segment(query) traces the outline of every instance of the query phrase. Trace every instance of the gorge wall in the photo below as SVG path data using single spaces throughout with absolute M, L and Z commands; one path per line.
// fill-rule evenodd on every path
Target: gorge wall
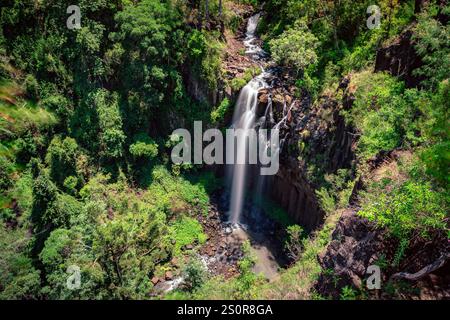
M 354 160 L 353 150 L 355 139 L 351 128 L 346 125 L 343 118 L 338 112 L 343 108 L 351 108 L 353 97 L 348 88 L 349 79 L 343 79 L 337 91 L 343 91 L 343 96 L 341 100 L 334 98 L 334 93 L 322 96 L 317 104 L 312 104 L 308 94 L 296 99 L 294 86 L 289 82 L 289 76 L 280 73 L 274 82 L 274 86 L 270 89 L 261 91 L 259 95 L 259 108 L 264 111 L 269 100 L 267 96 L 271 96 L 274 120 L 278 122 L 283 115 L 283 110 L 290 107 L 285 125 L 280 128 L 280 138 L 283 142 L 280 157 L 280 170 L 272 180 L 270 188 L 270 195 L 289 215 L 295 221 L 310 231 L 320 225 L 323 221 L 325 213 L 321 208 L 315 191 L 319 183 L 314 179 L 314 175 L 308 174 L 313 166 L 318 174 L 332 173 L 341 168 L 350 168 Z

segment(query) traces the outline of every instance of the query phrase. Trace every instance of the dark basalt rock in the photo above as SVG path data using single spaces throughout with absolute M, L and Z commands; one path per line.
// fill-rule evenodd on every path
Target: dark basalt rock
M 412 38 L 412 33 L 411 28 L 399 35 L 397 39 L 391 44 L 377 51 L 375 67 L 375 71 L 387 71 L 394 76 L 397 76 L 404 80 L 407 87 L 418 87 L 420 83 L 424 78 L 413 75 L 413 71 L 423 65 L 421 58 L 417 54 L 414 48 L 414 44 Z
M 284 141 L 280 156 L 280 171 L 271 179 L 270 196 L 297 222 L 308 230 L 313 230 L 322 223 L 325 214 L 318 204 L 315 192 L 317 187 L 313 181 L 309 181 L 306 174 L 308 166 L 319 156 L 323 161 L 319 164 L 325 172 L 333 172 L 341 168 L 350 168 L 355 158 L 354 149 L 356 139 L 352 129 L 346 125 L 344 119 L 340 114 L 341 108 L 351 108 L 354 98 L 347 88 L 351 78 L 347 77 L 340 82 L 339 89 L 344 91 L 343 99 L 339 101 L 330 96 L 324 96 L 313 106 L 308 95 L 304 95 L 299 99 L 293 96 L 289 79 L 285 81 L 275 81 L 270 89 L 261 90 L 258 96 L 258 112 L 266 111 L 269 94 L 272 98 L 273 125 L 280 122 L 285 116 L 285 121 L 280 127 L 280 138 Z M 308 146 L 308 152 L 299 152 L 299 147 L 302 143 Z
M 324 297 L 339 298 L 343 287 L 348 286 L 357 289 L 363 289 L 369 294 L 370 298 L 392 299 L 385 290 L 380 291 L 374 290 L 368 291 L 366 288 L 367 270 L 370 265 L 377 265 L 382 255 L 384 261 L 388 263 L 381 270 L 381 283 L 382 289 L 395 273 L 400 271 L 404 272 L 415 273 L 440 258 L 442 253 L 449 252 L 450 246 L 444 232 L 434 234 L 431 239 L 417 239 L 413 241 L 405 252 L 400 264 L 396 267 L 392 264 L 398 248 L 398 240 L 387 234 L 385 230 L 377 228 L 373 224 L 357 215 L 356 211 L 349 209 L 343 212 L 332 235 L 332 240 L 323 254 L 318 257 L 322 272 L 315 285 L 315 290 Z M 450 298 L 450 274 L 445 270 L 449 270 L 449 261 L 447 264 L 414 283 L 410 283 L 411 287 L 415 286 L 419 290 L 412 290 L 408 293 L 403 293 L 403 298 L 417 299 L 419 298 L 446 299 Z

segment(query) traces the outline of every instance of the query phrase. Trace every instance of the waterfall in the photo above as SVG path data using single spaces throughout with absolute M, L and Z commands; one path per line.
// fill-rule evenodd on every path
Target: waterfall
M 249 137 L 245 139 L 238 139 L 238 143 L 235 147 L 235 155 L 242 154 L 246 158 L 237 161 L 236 155 L 234 164 L 227 171 L 227 180 L 231 190 L 230 199 L 230 221 L 234 224 L 239 223 L 243 208 L 245 199 L 245 192 L 247 188 L 247 182 L 250 166 L 248 163 L 248 151 Z M 258 101 L 258 91 L 268 87 L 266 80 L 270 74 L 264 71 L 261 74 L 251 80 L 241 91 L 236 103 L 231 127 L 236 130 L 241 129 L 246 130 L 255 128 L 255 125 L 262 121 L 258 121 L 256 112 Z M 255 33 L 260 14 L 257 14 L 249 18 L 244 44 L 246 48 L 246 52 L 256 61 L 264 57 L 265 53 L 257 43 Z M 267 116 L 267 111 L 263 118 Z M 239 149 L 241 153 L 237 152 Z

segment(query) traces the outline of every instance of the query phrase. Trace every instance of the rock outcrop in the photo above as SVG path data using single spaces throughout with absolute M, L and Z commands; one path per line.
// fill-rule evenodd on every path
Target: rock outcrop
M 282 121 L 280 128 L 280 138 L 282 142 L 279 171 L 272 181 L 270 190 L 274 200 L 281 205 L 294 220 L 308 230 L 312 230 L 322 223 L 325 213 L 319 206 L 315 191 L 317 187 L 317 183 L 312 176 L 308 174 L 308 170 L 313 166 L 322 174 L 327 172 L 332 173 L 341 168 L 350 168 L 354 159 L 354 150 L 355 137 L 352 133 L 352 128 L 348 127 L 339 112 L 343 108 L 350 108 L 354 98 L 348 91 L 348 79 L 343 80 L 338 90 L 342 90 L 344 94 L 342 100 L 335 99 L 332 95 L 321 97 L 318 103 L 312 105 L 309 98 L 306 94 L 300 99 L 295 98 L 295 87 L 290 82 L 288 77 L 280 72 L 275 78 L 272 88 L 261 90 L 258 97 L 258 113 L 263 114 L 271 98 L 272 104 L 273 124 Z
M 398 240 L 389 236 L 385 230 L 376 228 L 373 224 L 359 217 L 354 210 L 346 210 L 341 217 L 332 236 L 332 240 L 323 254 L 318 258 L 323 270 L 315 286 L 315 290 L 323 296 L 336 299 L 340 297 L 342 288 L 347 286 L 365 293 L 374 299 L 390 299 L 394 298 L 411 299 L 450 299 L 450 261 L 442 259 L 442 253 L 449 253 L 450 246 L 444 233 L 438 233 L 426 241 L 422 240 L 413 241 L 404 254 L 404 258 L 398 266 L 394 264 L 398 246 Z M 385 290 L 388 284 L 395 288 L 394 274 L 402 273 L 413 274 L 424 270 L 428 266 L 442 260 L 438 267 L 434 269 L 430 268 L 430 272 L 423 272 L 423 277 L 414 281 L 406 282 L 411 289 L 400 292 Z M 368 266 L 377 265 L 381 270 L 381 290 L 367 290 L 366 285 Z

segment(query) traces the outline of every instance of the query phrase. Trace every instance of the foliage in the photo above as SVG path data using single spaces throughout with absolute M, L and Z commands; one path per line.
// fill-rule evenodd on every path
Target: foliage
M 297 71 L 304 70 L 307 66 L 316 64 L 318 60 L 317 54 L 315 50 L 318 46 L 318 40 L 309 30 L 304 20 L 297 20 L 293 27 L 285 31 L 278 37 L 270 41 L 269 43 L 271 50 L 272 56 L 276 62 L 292 68 Z
M 410 237 L 413 232 L 423 237 L 427 237 L 433 229 L 445 229 L 446 227 L 444 220 L 448 211 L 447 205 L 442 195 L 432 190 L 430 183 L 422 182 L 424 183 L 408 181 L 388 193 L 374 194 L 376 198 L 368 202 L 358 214 L 375 222 L 380 226 L 388 228 L 392 235 L 400 239 Z
M 178 255 L 181 253 L 181 249 L 188 245 L 191 245 L 197 243 L 205 243 L 205 237 L 202 226 L 196 219 L 188 217 L 183 216 L 182 218 L 170 226 L 169 230 L 170 234 L 170 238 L 175 240 L 174 251 L 174 255 Z
M 241 75 L 232 79 L 230 83 L 231 88 L 235 91 L 238 91 L 250 82 L 250 80 L 258 75 L 261 71 L 258 67 L 252 67 L 245 70 L 244 74 Z
M 31 259 L 28 255 L 27 245 L 31 239 L 26 234 L 26 230 L 19 229 L 15 230 L 9 230 L 2 224 L 0 227 L 0 253 L 2 257 L 0 261 L 0 281 L 1 285 L 0 292 L 0 298 L 9 300 L 22 299 L 29 299 L 38 298 L 41 284 L 40 277 L 40 271 L 35 269 Z
M 329 194 L 328 190 L 326 188 L 322 187 L 321 189 L 315 191 L 318 198 L 321 207 L 326 213 L 330 213 L 332 212 L 336 209 L 336 205 L 335 200 L 333 196 Z
M 60 136 L 55 136 L 52 140 L 47 150 L 46 161 L 50 168 L 50 173 L 52 178 L 59 186 L 63 185 L 66 178 L 70 176 L 76 176 L 76 163 L 79 151 L 78 146 L 75 140 L 69 137 L 62 140 Z
M 288 255 L 291 259 L 295 261 L 298 260 L 302 251 L 302 246 L 303 230 L 301 226 L 297 225 L 292 225 L 287 228 L 287 239 L 285 243 L 285 246 L 288 253 Z
M 442 185 L 448 189 L 450 182 L 450 176 L 448 170 L 450 163 L 450 155 L 449 151 L 450 143 L 450 131 L 448 123 L 449 115 L 450 85 L 447 79 L 439 85 L 438 92 L 432 97 L 431 102 L 423 104 L 420 107 L 423 116 L 420 127 L 423 134 L 427 141 L 424 149 L 421 153 L 421 157 L 426 169 L 426 173 L 435 179 Z
M 224 26 L 236 31 L 243 20 L 240 5 L 224 1 L 221 16 L 218 1 L 178 1 L 156 0 L 128 1 L 80 0 L 78 4 L 83 13 L 81 30 L 65 29 L 67 1 L 29 1 L 9 0 L 2 4 L 0 21 L 0 299 L 145 299 L 154 293 L 150 278 L 165 268 L 174 255 L 184 260 L 208 239 L 200 222 L 210 209 L 210 196 L 221 183 L 211 172 L 201 172 L 198 166 L 170 166 L 167 151 L 172 145 L 163 143 L 172 129 L 200 119 L 222 127 L 231 107 L 231 101 L 224 99 L 216 106 L 210 105 L 218 90 L 226 86 L 238 91 L 260 72 L 259 68 L 250 68 L 233 80 L 222 79 L 222 61 L 224 57 Z M 406 255 L 412 237 L 430 238 L 436 231 L 446 230 L 448 215 L 448 73 L 448 6 L 426 6 L 421 14 L 414 14 L 414 1 L 379 0 L 383 20 L 379 29 L 369 30 L 365 24 L 368 1 L 269 0 L 262 4 L 266 13 L 258 30 L 275 61 L 288 69 L 302 96 L 315 99 L 322 90 L 340 98 L 339 80 L 350 71 L 353 76 L 346 94 L 354 95 L 353 107 L 338 110 L 358 136 L 357 159 L 350 170 L 325 171 L 316 163 L 327 161 L 326 152 L 316 154 L 317 162 L 305 158 L 308 178 L 319 173 L 317 199 L 328 214 L 324 225 L 307 237 L 300 226 L 293 225 L 285 211 L 269 201 L 255 201 L 266 214 L 288 229 L 286 248 L 297 262 L 291 268 L 281 271 L 279 279 L 268 283 L 252 272 L 255 261 L 248 242 L 244 244 L 244 257 L 239 263 L 239 275 L 227 280 L 222 276 L 209 277 L 200 262 L 192 256 L 184 268 L 185 290 L 177 290 L 169 297 L 202 299 L 307 298 L 318 297 L 311 288 L 322 271 L 317 258 L 329 242 L 340 208 L 347 206 L 357 171 L 371 158 L 397 148 L 409 149 L 418 159 L 406 174 L 396 181 L 384 179 L 361 197 L 361 214 L 399 239 L 393 263 L 398 265 Z M 423 79 L 420 88 L 406 88 L 401 80 L 384 73 L 371 73 L 377 48 L 392 42 L 415 18 L 418 24 L 411 27 L 415 49 L 424 65 L 413 73 Z M 80 290 L 68 290 L 67 284 L 69 266 L 80 267 L 82 281 Z M 348 287 L 342 289 L 341 298 L 359 298 L 358 292 Z M 306 128 L 298 149 L 308 153 Z M 245 1 L 256 6 L 258 1 Z
M 129 150 L 131 154 L 135 157 L 139 158 L 140 157 L 145 157 L 151 159 L 156 157 L 158 153 L 158 145 L 147 135 L 143 133 L 142 133 L 135 136 L 134 139 L 135 142 L 131 145 L 130 146 Z
M 414 89 L 404 90 L 404 84 L 387 74 L 381 73 L 373 74 L 367 71 L 365 71 L 354 76 L 351 81 L 352 85 L 356 86 L 355 101 L 351 109 L 343 112 L 346 119 L 347 123 L 352 124 L 362 133 L 358 143 L 358 149 L 357 153 L 362 160 L 366 160 L 371 157 L 375 156 L 378 152 L 391 150 L 402 145 L 413 144 L 419 142 L 416 138 L 415 131 L 417 130 L 414 117 L 418 110 L 421 103 L 428 98 L 425 94 Z
M 444 25 L 436 19 L 433 19 L 432 13 L 434 8 L 432 6 L 425 9 L 423 13 L 419 15 L 419 20 L 414 29 L 413 39 L 415 40 L 415 48 L 417 52 L 421 57 L 424 63 L 425 64 L 413 72 L 420 76 L 425 76 L 425 80 L 423 82 L 427 87 L 436 88 L 442 80 L 448 79 L 450 72 L 450 25 Z M 447 11 L 450 7 L 447 3 Z
M 356 300 L 357 298 L 357 294 L 356 290 L 348 286 L 346 286 L 342 288 L 342 291 L 340 295 L 340 299 L 343 300 Z
M 183 284 L 188 291 L 192 292 L 201 287 L 205 282 L 207 276 L 205 268 L 201 261 L 197 259 L 190 259 L 188 263 L 185 267 L 183 273 L 185 277 Z
M 12 164 L 5 158 L 7 157 L 0 156 L 0 190 L 6 190 L 10 188 L 13 184 L 9 174 L 11 174 L 13 169 Z
M 100 132 L 99 137 L 99 146 L 100 156 L 110 159 L 120 158 L 123 154 L 123 144 L 126 137 L 122 130 L 122 119 L 120 113 L 118 102 L 118 95 L 114 93 L 110 93 L 106 90 L 101 90 L 94 93 L 91 98 L 98 112 L 99 128 Z
M 251 250 L 251 246 L 248 240 L 243 243 L 242 248 L 244 254 L 244 258 L 239 262 L 240 275 L 236 278 L 234 298 L 237 299 L 255 299 L 258 293 L 257 289 L 257 285 L 261 283 L 263 278 L 255 274 L 252 270 L 255 263 L 256 258 L 252 255 Z
M 230 101 L 229 102 L 228 98 L 224 98 L 217 108 L 212 111 L 211 114 L 211 119 L 212 123 L 219 123 L 223 121 L 225 116 L 229 111 L 231 106 Z

